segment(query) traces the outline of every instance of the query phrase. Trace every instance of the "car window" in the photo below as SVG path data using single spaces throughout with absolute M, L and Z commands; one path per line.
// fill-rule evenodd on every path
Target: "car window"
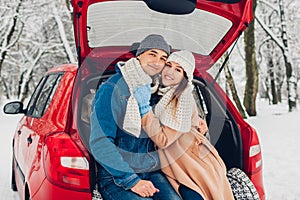
M 150 33 L 156 33 L 164 36 L 173 49 L 187 49 L 201 55 L 209 55 L 219 42 L 232 27 L 232 22 L 224 17 L 204 10 L 196 9 L 192 13 L 184 15 L 169 15 L 158 12 L 154 12 L 142 1 L 110 1 L 106 2 L 99 2 L 89 5 L 87 15 L 87 34 L 89 47 L 95 48 L 100 46 L 125 46 L 130 45 L 136 41 L 140 40 Z M 191 28 L 186 32 L 186 27 L 187 23 Z
M 51 101 L 62 76 L 62 74 L 53 74 L 43 78 L 37 88 L 30 102 L 29 102 L 27 115 L 30 115 L 34 117 L 39 117 L 43 116 L 43 115 L 47 109 Z
M 34 109 L 37 97 L 38 97 L 41 89 L 47 77 L 43 77 L 40 81 L 35 89 L 34 93 L 33 93 L 29 102 L 27 106 L 27 110 L 26 114 L 29 115 L 31 115 Z
M 62 74 L 59 74 L 57 77 L 57 78 L 53 84 L 53 86 L 46 102 L 45 106 L 43 110 L 43 114 L 42 115 L 44 114 L 51 102 L 57 88 L 59 84 L 62 77 Z
M 194 81 L 194 84 L 193 95 L 197 105 L 199 115 L 205 115 L 200 117 L 205 117 L 208 113 L 208 108 L 203 95 L 201 89 L 201 87 L 204 87 L 204 84 L 198 81 Z

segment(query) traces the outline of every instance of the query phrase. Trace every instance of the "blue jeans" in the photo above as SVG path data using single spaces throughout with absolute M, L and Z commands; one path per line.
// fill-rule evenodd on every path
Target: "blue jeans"
M 160 190 L 159 192 L 154 194 L 152 197 L 146 198 L 142 197 L 135 193 L 130 190 L 125 190 L 114 183 L 114 181 L 111 177 L 109 181 L 106 177 L 106 180 L 99 183 L 99 191 L 101 194 L 104 200 L 180 200 L 179 196 L 175 191 L 166 178 L 160 171 L 155 171 L 157 172 L 153 172 L 138 174 L 140 178 L 144 180 L 148 180 L 152 182 L 154 186 Z M 101 177 L 100 180 L 101 182 Z
M 203 198 L 200 194 L 193 190 L 189 188 L 184 185 L 181 184 L 179 187 L 179 190 L 178 188 L 180 195 L 181 195 L 183 200 L 191 200 L 189 199 L 196 200 L 203 200 Z

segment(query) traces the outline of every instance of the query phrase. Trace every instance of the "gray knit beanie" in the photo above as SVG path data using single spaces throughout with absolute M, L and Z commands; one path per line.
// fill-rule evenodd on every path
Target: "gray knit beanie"
M 193 79 L 193 73 L 195 69 L 195 59 L 193 55 L 190 51 L 184 50 L 180 50 L 182 51 L 178 51 L 171 53 L 172 54 L 168 57 L 167 62 L 168 62 L 172 61 L 177 63 L 183 68 L 187 75 L 188 79 L 188 81 L 192 81 Z
M 137 56 L 138 56 L 148 50 L 153 49 L 159 49 L 165 51 L 169 56 L 171 49 L 170 47 L 165 40 L 161 35 L 151 34 L 150 34 L 142 40 L 137 50 L 136 55 Z

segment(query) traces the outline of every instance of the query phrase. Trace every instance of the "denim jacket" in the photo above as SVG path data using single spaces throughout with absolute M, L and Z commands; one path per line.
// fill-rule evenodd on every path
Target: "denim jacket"
M 112 177 L 115 183 L 127 190 L 136 184 L 140 179 L 137 173 L 144 173 L 156 170 L 160 167 L 159 158 L 153 143 L 143 130 L 139 139 L 123 130 L 122 127 L 128 99 L 130 95 L 128 87 L 122 76 L 121 71 L 117 68 L 116 73 L 100 86 L 96 94 L 92 104 L 92 113 L 90 117 L 91 127 L 90 145 L 92 153 L 97 162 L 101 165 L 99 173 L 103 176 L 105 174 L 108 176 Z

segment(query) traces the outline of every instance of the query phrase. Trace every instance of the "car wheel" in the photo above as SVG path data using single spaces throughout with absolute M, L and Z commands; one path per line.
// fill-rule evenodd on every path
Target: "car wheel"
M 92 200 L 103 200 L 103 199 L 100 193 L 97 188 L 98 187 L 94 188 L 92 195 Z
M 227 177 L 230 183 L 234 197 L 238 200 L 242 199 L 253 200 L 258 200 L 260 199 L 256 189 L 252 182 L 249 178 L 241 169 L 235 168 L 231 168 L 227 173 Z
M 30 195 L 28 186 L 26 183 L 25 192 L 25 200 L 31 200 L 31 195 Z
M 11 189 L 14 191 L 18 191 L 16 184 L 15 176 L 14 165 L 14 159 L 12 159 L 12 168 L 11 183 Z

